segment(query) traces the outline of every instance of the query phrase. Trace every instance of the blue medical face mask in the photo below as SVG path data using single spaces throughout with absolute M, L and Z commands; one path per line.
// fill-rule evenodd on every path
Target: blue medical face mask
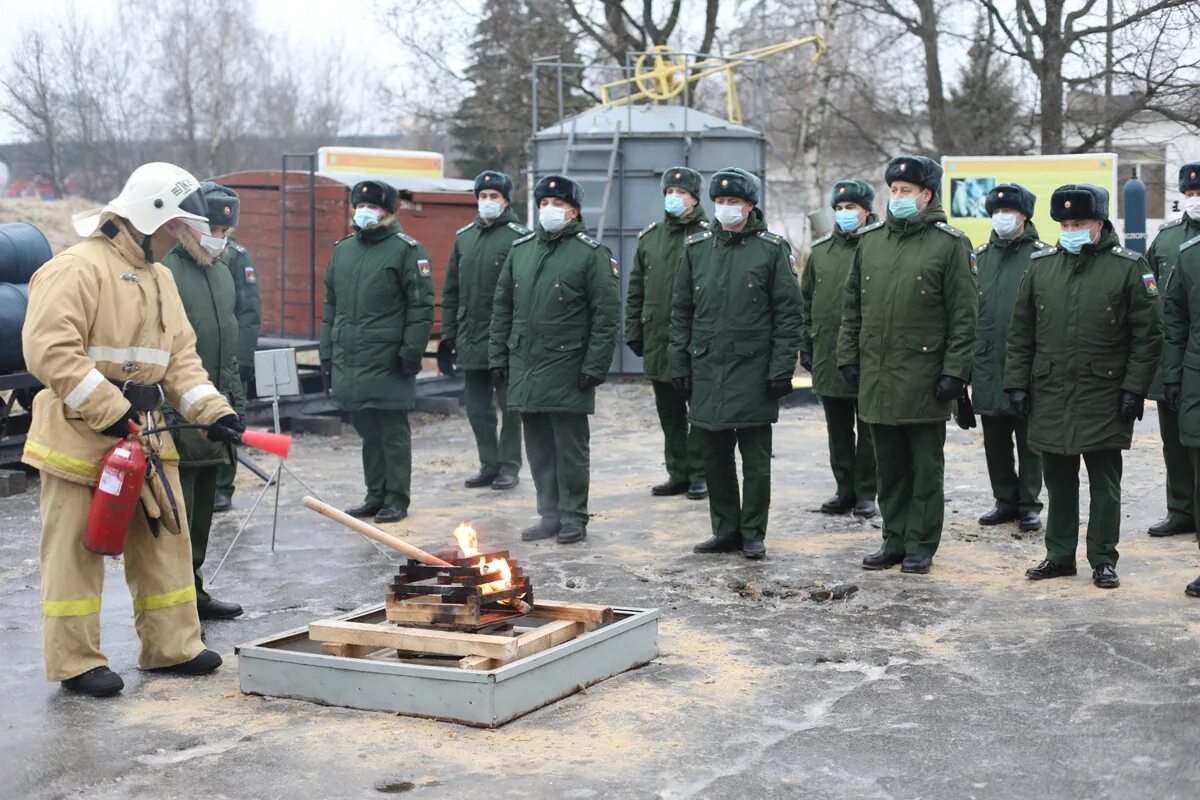
M 682 216 L 686 210 L 686 205 L 682 196 L 678 194 L 667 194 L 664 198 L 664 208 L 667 214 L 676 217 Z
M 379 212 L 373 208 L 356 208 L 353 215 L 353 222 L 360 230 L 364 230 L 378 223 L 380 218 Z
M 835 220 L 841 231 L 848 233 L 857 230 L 860 224 L 859 212 L 852 209 L 835 210 Z
M 1073 254 L 1078 254 L 1084 246 L 1092 243 L 1092 228 L 1086 229 L 1060 232 L 1059 243 L 1064 249 Z
M 888 204 L 888 208 L 892 215 L 898 219 L 908 219 L 917 215 L 919 210 L 916 199 L 912 197 L 894 197 L 889 199 Z

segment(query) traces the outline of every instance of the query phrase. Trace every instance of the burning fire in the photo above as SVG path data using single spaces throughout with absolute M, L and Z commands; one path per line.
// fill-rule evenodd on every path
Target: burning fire
M 513 587 L 511 569 L 506 559 L 495 559 L 488 561 L 481 556 L 476 566 L 482 575 L 497 572 L 502 576 L 500 580 L 481 585 L 483 594 L 502 592 Z M 454 530 L 453 534 L 464 557 L 469 558 L 480 554 L 476 531 L 468 523 L 463 523 Z

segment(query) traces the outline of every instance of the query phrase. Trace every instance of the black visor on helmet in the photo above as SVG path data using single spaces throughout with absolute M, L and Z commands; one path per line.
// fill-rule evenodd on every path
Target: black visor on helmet
M 179 209 L 183 211 L 200 217 L 206 219 L 208 214 L 207 201 L 199 188 L 198 188 L 186 196 L 179 202 Z

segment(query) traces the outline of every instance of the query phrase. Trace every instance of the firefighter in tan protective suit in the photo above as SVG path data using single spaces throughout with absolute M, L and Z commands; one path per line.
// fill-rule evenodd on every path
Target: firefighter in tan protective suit
M 155 162 L 135 169 L 119 196 L 102 209 L 75 215 L 75 229 L 85 239 L 42 266 L 31 280 L 22 347 L 29 371 L 47 387 L 37 395 L 22 461 L 41 470 L 41 569 L 46 677 L 81 695 L 102 696 L 119 692 L 124 685 L 99 648 L 104 558 L 83 548 L 88 515 L 104 455 L 128 430 L 128 421 L 151 428 L 165 424 L 158 407 L 164 399 L 194 423 L 207 425 L 210 440 L 237 441 L 244 426 L 221 394 L 212 386 L 195 350 L 195 339 L 170 272 L 156 262 L 172 250 L 184 224 L 207 233 L 206 206 L 196 179 L 180 167 Z M 141 668 L 193 675 L 213 672 L 222 658 L 202 645 L 175 445 L 168 433 L 144 439 L 148 459 L 157 464 L 142 490 L 142 501 L 129 526 L 124 552 L 125 575 L 133 598 Z

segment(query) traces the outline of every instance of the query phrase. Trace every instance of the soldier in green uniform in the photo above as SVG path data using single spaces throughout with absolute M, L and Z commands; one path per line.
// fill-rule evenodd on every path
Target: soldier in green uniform
M 858 419 L 856 389 L 848 385 L 838 369 L 836 352 L 841 320 L 845 280 L 852 265 L 861 229 L 878 221 L 871 211 L 876 193 L 869 183 L 858 179 L 837 181 L 830 197 L 836 221 L 833 232 L 813 242 L 801 279 L 803 321 L 801 329 L 800 364 L 812 374 L 812 387 L 822 404 L 826 420 L 830 464 L 836 483 L 836 494 L 821 505 L 821 512 L 829 514 L 844 514 L 852 511 L 858 517 L 869 518 L 876 515 L 876 470 L 874 446 L 869 427 Z
M 1156 402 L 1166 475 L 1165 485 L 1168 516 L 1148 528 L 1151 537 L 1163 537 L 1196 532 L 1196 508 L 1193 498 L 1195 479 L 1187 448 L 1180 441 L 1180 422 L 1177 412 L 1170 409 L 1164 398 L 1163 390 L 1165 363 L 1163 359 L 1148 396 Z M 1183 197 L 1183 213 L 1180 218 L 1166 222 L 1161 226 L 1146 256 L 1159 285 L 1170 287 L 1170 277 L 1178 261 L 1182 244 L 1200 235 L 1200 162 L 1183 164 L 1179 172 L 1178 188 Z
M 502 268 L 496 289 L 490 334 L 489 363 L 495 380 L 508 383 L 509 408 L 521 414 L 530 469 L 536 487 L 539 522 L 521 532 L 524 541 L 555 537 L 560 545 L 582 541 L 587 534 L 590 469 L 589 414 L 595 413 L 595 388 L 606 380 L 616 346 L 619 320 L 619 266 L 606 247 L 588 235 L 581 211 L 583 188 L 561 175 L 548 175 L 536 183 L 533 196 L 538 206 L 539 230 L 514 242 Z
M 687 401 L 675 391 L 670 381 L 667 359 L 672 294 L 686 239 L 695 233 L 708 230 L 709 224 L 699 200 L 703 187 L 703 179 L 699 172 L 679 165 L 664 171 L 661 183 L 664 199 L 665 216 L 663 222 L 652 222 L 640 233 L 634 265 L 630 272 L 625 317 L 626 343 L 635 354 L 643 358 L 644 373 L 652 383 L 657 412 L 665 441 L 664 449 L 668 480 L 650 488 L 653 496 L 671 496 L 686 492 L 688 499 L 701 500 L 709 496 L 704 474 L 703 454 L 699 449 L 699 438 L 689 433 Z
M 248 397 L 254 378 L 254 356 L 261 327 L 261 301 L 256 266 L 248 251 L 236 241 L 232 227 L 226 234 L 228 244 L 222 257 L 233 277 L 236 293 L 235 313 L 239 331 L 237 349 L 237 357 L 244 394 Z M 217 495 L 213 512 L 223 512 L 231 509 L 237 465 L 236 456 L 229 465 L 218 467 Z
M 480 464 L 479 472 L 465 480 L 466 487 L 507 490 L 518 486 L 521 461 L 521 423 L 519 414 L 508 409 L 506 384 L 494 380 L 488 365 L 489 332 L 496 285 L 501 269 L 513 242 L 532 233 L 520 223 L 510 204 L 513 183 L 509 175 L 486 170 L 474 179 L 474 189 L 480 213 L 474 222 L 458 230 L 447 270 L 442 301 L 442 340 L 438 351 L 453 351 L 458 366 L 464 370 L 466 412 L 476 440 Z M 503 419 L 497 438 L 497 406 Z
M 201 187 L 207 206 L 211 235 L 201 235 L 187 227 L 173 251 L 161 262 L 172 272 L 189 321 L 196 334 L 196 350 L 213 386 L 225 395 L 239 415 L 244 413 L 245 397 L 239 374 L 237 357 L 238 323 L 235 315 L 236 291 L 232 276 L 218 258 L 227 248 L 226 230 L 237 225 L 240 209 L 239 196 L 232 190 L 211 182 L 202 182 Z M 235 457 L 230 444 L 210 441 L 200 430 L 179 430 L 175 435 L 180 458 L 180 479 L 190 535 L 198 614 L 201 619 L 231 619 L 243 614 L 242 606 L 213 598 L 204 590 L 202 577 L 217 490 L 218 471 Z M 185 422 L 174 410 L 167 412 L 172 423 Z
M 363 502 L 345 513 L 386 523 L 406 518 L 410 502 L 411 470 L 411 432 L 407 413 L 416 406 L 416 376 L 432 330 L 434 294 L 431 265 L 424 246 L 403 231 L 395 216 L 397 189 L 380 180 L 367 180 L 356 184 L 350 192 L 355 232 L 337 243 L 325 275 L 325 297 L 319 352 L 322 367 L 332 386 L 333 399 L 339 408 L 350 412 L 352 424 L 363 440 L 362 457 L 367 492 Z
M 1145 397 L 1155 374 L 1162 346 L 1162 315 L 1155 276 L 1141 255 L 1122 248 L 1108 215 L 1108 191 L 1092 185 L 1065 185 L 1051 195 L 1051 217 L 1062 226 L 1058 246 L 1035 253 L 1019 289 L 1008 336 L 1005 385 L 1014 412 L 1029 419 L 1028 445 L 1042 454 L 1049 507 L 1045 533 L 1047 557 L 1025 575 L 1033 580 L 1075 575 L 1079 525 L 1079 465 L 1081 456 L 1087 468 L 1091 492 L 1087 533 L 1087 555 L 1095 586 L 1108 589 L 1120 586 L 1115 569 L 1120 528 L 1122 449 L 1130 449 L 1134 420 L 1142 417 Z
M 842 326 L 838 346 L 838 364 L 848 384 L 858 389 L 859 417 L 870 425 L 875 444 L 884 543 L 879 551 L 862 559 L 865 569 L 886 569 L 900 562 L 902 572 L 927 574 L 940 541 L 944 515 L 944 461 L 945 423 L 970 374 L 977 317 L 976 283 L 969 239 L 947 223 L 939 196 L 942 168 L 927 157 L 903 155 L 892 158 L 884 174 L 891 193 L 886 220 L 864 228 L 846 284 Z
M 1163 405 L 1167 405 L 1178 418 L 1181 444 L 1186 447 L 1194 475 L 1200 475 L 1200 234 L 1181 245 L 1175 266 L 1168 276 L 1164 300 L 1164 342 L 1161 377 L 1165 380 Z M 1185 594 L 1200 599 L 1200 576 L 1185 587 Z M 1200 483 L 1192 486 L 1193 498 L 1200 496 Z M 1200 164 L 1185 166 L 1200 172 Z
M 763 559 L 771 495 L 772 424 L 778 420 L 779 399 L 790 394 L 800 341 L 801 298 L 792 251 L 785 239 L 768 231 L 760 204 L 761 184 L 757 177 L 738 168 L 725 168 L 713 175 L 709 188 L 719 229 L 697 232 L 688 238 L 674 288 L 668 359 L 669 374 L 680 396 L 690 399 L 690 421 L 706 459 L 712 537 L 692 548 L 700 554 L 741 550 L 745 558 Z M 734 447 L 741 452 L 743 472 L 740 497 Z
M 979 525 L 992 526 L 1017 520 L 1020 531 L 1040 530 L 1042 465 L 1040 456 L 1028 446 L 1028 420 L 1013 414 L 1004 390 L 1004 371 L 1007 335 L 1019 284 L 1034 254 L 1049 247 L 1038 240 L 1038 233 L 1032 221 L 1036 197 L 1019 184 L 1004 184 L 992 188 L 985 199 L 985 210 L 991 218 L 993 230 L 989 241 L 974 251 L 977 264 L 979 292 L 979 314 L 971 379 L 973 410 L 982 417 L 985 457 L 995 504 L 994 508 L 979 518 Z M 1017 457 L 1015 471 L 1013 457 L 1014 439 Z

